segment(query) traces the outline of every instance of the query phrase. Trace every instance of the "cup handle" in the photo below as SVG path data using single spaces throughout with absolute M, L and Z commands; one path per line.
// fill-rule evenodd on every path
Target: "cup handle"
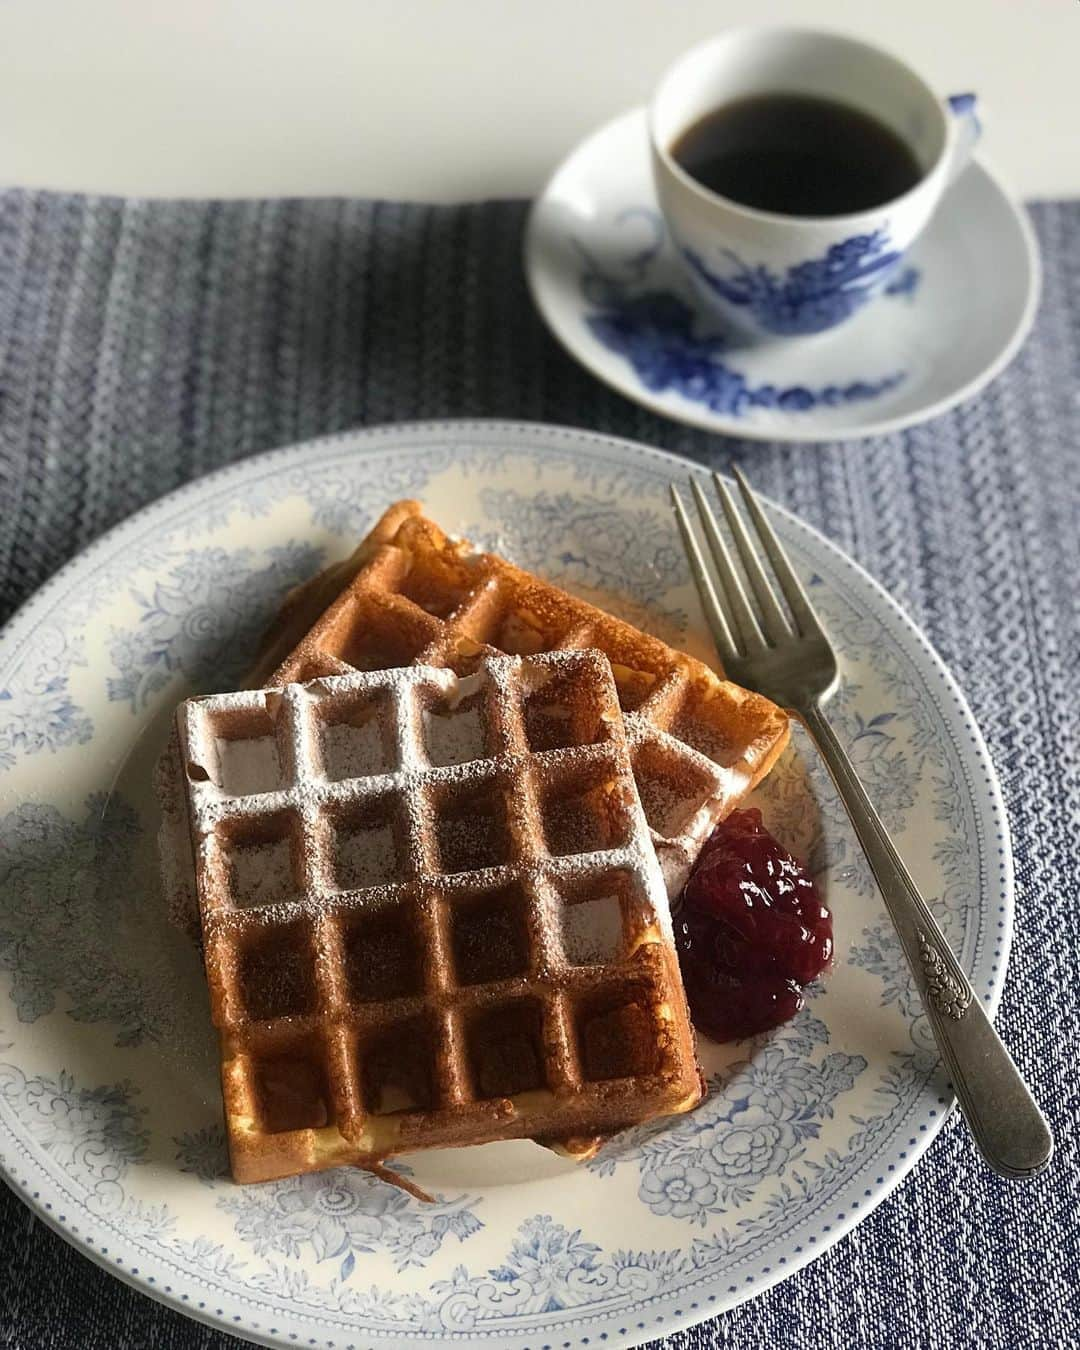
M 977 96 L 972 92 L 949 95 L 945 100 L 946 107 L 956 126 L 957 134 L 953 147 L 948 172 L 948 181 L 953 182 L 967 165 L 982 134 L 982 127 L 977 106 Z

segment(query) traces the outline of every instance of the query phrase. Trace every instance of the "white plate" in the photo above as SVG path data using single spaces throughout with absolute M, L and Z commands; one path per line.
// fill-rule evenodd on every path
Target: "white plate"
M 953 185 L 887 292 L 838 329 L 814 336 L 747 347 L 724 332 L 722 322 L 701 306 L 666 235 L 653 190 L 645 112 L 639 108 L 605 125 L 575 149 L 553 176 L 532 210 L 525 241 L 525 266 L 533 297 L 545 321 L 575 359 L 624 395 L 667 417 L 730 436 L 783 441 L 839 439 L 880 434 L 925 421 L 975 393 L 1006 366 L 1031 328 L 1041 284 L 1037 247 L 1028 218 L 983 164 L 974 161 Z
M 933 1137 L 949 1107 L 930 1040 L 880 903 L 827 781 L 797 743 L 760 795 L 781 839 L 814 858 L 836 916 L 837 969 L 794 1024 L 751 1044 L 703 1050 L 714 1093 L 693 1115 L 622 1137 L 585 1168 L 524 1142 L 414 1157 L 414 1176 L 441 1198 L 428 1207 L 360 1172 L 340 1171 L 240 1189 L 224 1177 L 216 1056 L 198 960 L 184 939 L 166 925 L 158 890 L 150 771 L 173 705 L 188 688 L 233 679 L 285 589 L 327 559 L 344 553 L 391 498 L 419 493 L 443 525 L 495 541 L 515 559 L 570 586 L 610 593 L 701 654 L 708 646 L 666 501 L 668 485 L 689 473 L 686 462 L 638 445 L 577 431 L 507 423 L 444 423 L 354 433 L 261 456 L 186 487 L 127 521 L 64 569 L 22 610 L 0 639 L 0 1151 L 8 1178 L 42 1217 L 113 1273 L 190 1314 L 268 1344 L 593 1346 L 633 1343 L 728 1308 L 794 1271 L 856 1224 L 902 1178 Z M 924 640 L 870 577 L 813 531 L 776 507 L 771 513 L 843 650 L 847 686 L 834 711 L 876 799 L 984 1000 L 993 1005 L 1002 980 L 1012 920 L 1010 863 L 1003 808 L 984 745 L 958 689 Z

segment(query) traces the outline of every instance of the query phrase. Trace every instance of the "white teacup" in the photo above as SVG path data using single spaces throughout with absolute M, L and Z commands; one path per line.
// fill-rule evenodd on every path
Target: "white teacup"
M 862 41 L 830 33 L 782 28 L 735 29 L 692 49 L 664 74 L 650 106 L 649 121 L 655 184 L 665 221 L 700 295 L 752 338 L 769 339 L 819 333 L 846 321 L 889 282 L 904 254 L 928 222 L 949 183 L 967 163 L 979 134 L 972 95 L 940 100 L 917 74 L 895 57 Z M 896 198 L 872 209 L 836 216 L 783 215 L 747 207 L 703 187 L 673 158 L 672 149 L 682 134 L 710 112 L 736 100 L 770 93 L 806 95 L 835 99 L 874 116 L 907 144 L 923 173 L 914 186 Z

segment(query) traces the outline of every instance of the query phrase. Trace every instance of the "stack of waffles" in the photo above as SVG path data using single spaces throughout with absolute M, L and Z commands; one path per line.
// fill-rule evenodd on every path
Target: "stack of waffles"
M 219 1032 L 232 1171 L 238 1181 L 262 1180 L 344 1163 L 380 1170 L 388 1156 L 415 1150 L 527 1136 L 583 1158 L 619 1128 L 696 1106 L 703 1090 L 673 941 L 669 906 L 709 831 L 769 769 L 787 740 L 787 718 L 773 705 L 615 617 L 441 531 L 410 501 L 391 508 L 352 557 L 291 596 L 266 643 L 247 691 L 190 700 L 177 711 L 177 736 L 163 769 L 164 841 L 182 839 L 184 865 L 167 867 L 178 893 L 195 892 L 214 1022 Z

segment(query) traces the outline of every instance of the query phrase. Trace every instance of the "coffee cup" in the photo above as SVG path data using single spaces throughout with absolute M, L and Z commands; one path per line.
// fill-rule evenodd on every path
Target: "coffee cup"
M 892 54 L 854 38 L 818 31 L 784 28 L 733 29 L 690 50 L 665 72 L 651 102 L 648 119 L 655 186 L 666 225 L 699 296 L 751 340 L 770 340 L 820 334 L 848 321 L 885 288 L 972 153 L 980 131 L 972 94 L 940 99 L 917 73 Z M 891 178 L 881 175 L 890 165 L 899 171 Z M 691 159 L 694 144 L 703 158 Z

